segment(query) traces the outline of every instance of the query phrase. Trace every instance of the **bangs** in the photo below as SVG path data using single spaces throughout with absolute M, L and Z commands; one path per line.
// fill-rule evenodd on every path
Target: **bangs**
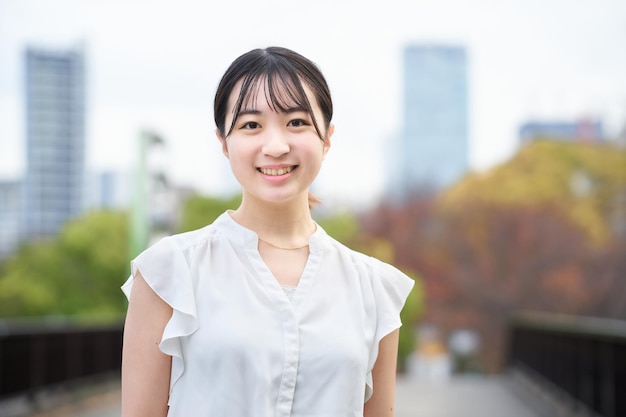
M 256 106 L 255 100 L 258 96 L 259 89 L 263 89 L 263 94 L 268 105 L 273 111 L 280 112 L 284 112 L 290 109 L 299 108 L 310 110 L 311 106 L 304 90 L 298 79 L 297 83 L 278 76 L 266 76 L 262 74 L 243 82 L 238 101 L 234 111 L 247 110 Z
M 264 97 L 269 107 L 276 112 L 285 112 L 295 109 L 301 109 L 309 113 L 319 138 L 324 139 L 314 115 L 312 106 L 304 88 L 302 80 L 292 68 L 286 67 L 280 68 L 272 66 L 264 71 L 258 71 L 246 74 L 243 80 L 237 101 L 234 106 L 232 123 L 226 136 L 231 133 L 242 110 L 255 109 L 257 105 L 256 100 L 260 97 Z M 263 94 L 258 94 L 262 88 Z

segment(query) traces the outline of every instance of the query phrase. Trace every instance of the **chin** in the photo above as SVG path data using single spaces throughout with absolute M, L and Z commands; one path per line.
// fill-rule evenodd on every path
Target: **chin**
M 258 195 L 257 198 L 262 201 L 269 204 L 293 204 L 297 203 L 301 199 L 308 202 L 308 192 L 304 192 L 304 198 L 303 195 L 299 193 L 297 194 L 292 193 L 288 193 L 273 194 L 269 193 L 264 195 Z

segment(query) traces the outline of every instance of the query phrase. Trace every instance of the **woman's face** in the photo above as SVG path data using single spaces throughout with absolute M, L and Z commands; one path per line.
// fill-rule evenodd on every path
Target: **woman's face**
M 324 142 L 319 137 L 309 113 L 295 103 L 286 111 L 282 111 L 268 103 L 266 91 L 267 83 L 262 81 L 243 106 L 230 134 L 225 139 L 218 133 L 224 153 L 230 161 L 232 171 L 243 188 L 244 196 L 251 197 L 269 203 L 284 203 L 301 198 L 307 201 L 309 187 L 316 177 L 321 167 L 322 162 L 330 146 L 330 138 L 333 132 L 333 125 L 321 133 L 325 136 Z M 239 96 L 241 85 L 241 80 L 230 94 L 225 126 L 231 126 L 235 103 Z M 302 83 L 316 119 L 321 127 L 325 125 L 318 103 L 308 86 Z

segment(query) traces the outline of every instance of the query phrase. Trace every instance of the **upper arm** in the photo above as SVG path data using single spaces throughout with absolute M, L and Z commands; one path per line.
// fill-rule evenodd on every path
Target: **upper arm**
M 149 416 L 154 417 L 166 416 L 171 368 L 171 356 L 166 355 L 159 350 L 159 345 L 164 329 L 172 314 L 172 310 L 149 286 L 138 272 L 134 280 L 125 323 L 122 359 L 122 416 L 135 417 Z
M 379 349 L 378 356 L 372 371 L 373 385 L 373 392 L 372 397 L 364 404 L 364 417 L 393 417 L 395 412 L 395 388 L 397 361 L 397 357 L 399 334 L 399 329 L 396 329 L 381 339 L 379 343 Z

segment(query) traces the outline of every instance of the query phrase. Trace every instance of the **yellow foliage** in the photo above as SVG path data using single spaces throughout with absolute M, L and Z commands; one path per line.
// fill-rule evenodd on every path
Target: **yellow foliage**
M 576 224 L 584 230 L 594 242 L 604 242 L 610 235 L 610 226 L 609 219 L 616 210 L 624 210 L 619 201 L 626 193 L 626 150 L 612 144 L 592 144 L 542 140 L 525 145 L 511 160 L 486 172 L 469 174 L 443 194 L 440 200 L 440 205 L 444 211 L 453 212 L 464 209 L 470 205 L 480 205 L 530 207 L 548 205 L 559 209 Z

